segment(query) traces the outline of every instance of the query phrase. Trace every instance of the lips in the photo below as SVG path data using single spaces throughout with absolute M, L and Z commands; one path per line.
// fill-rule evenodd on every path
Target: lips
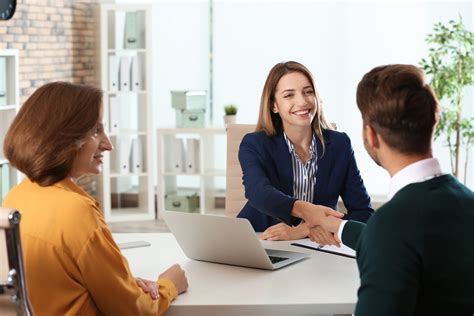
M 303 109 L 305 110 L 300 110 L 292 112 L 292 114 L 297 115 L 304 116 L 309 114 L 310 112 L 310 110 L 308 109 Z

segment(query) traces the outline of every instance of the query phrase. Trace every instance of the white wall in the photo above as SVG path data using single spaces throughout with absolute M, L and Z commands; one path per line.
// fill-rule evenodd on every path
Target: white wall
M 450 19 L 457 19 L 458 14 L 462 15 L 465 23 L 472 29 L 472 3 L 404 3 L 400 4 L 343 2 L 334 3 L 297 1 L 286 3 L 259 3 L 255 4 L 225 3 L 215 3 L 215 118 L 222 114 L 221 105 L 232 101 L 240 106 L 238 117 L 239 122 L 252 123 L 256 121 L 261 90 L 267 74 L 275 63 L 286 60 L 296 60 L 306 65 L 314 74 L 322 96 L 326 113 L 330 120 L 336 122 L 339 129 L 350 135 L 360 169 L 368 190 L 371 194 L 385 195 L 387 191 L 388 174 L 373 163 L 364 150 L 361 135 L 361 118 L 355 102 L 356 87 L 363 74 L 378 65 L 392 63 L 405 63 L 418 64 L 421 58 L 427 55 L 426 35 L 432 31 L 433 24 L 438 21 L 446 22 Z M 435 152 L 441 155 L 444 170 L 449 171 L 449 161 L 438 145 Z M 466 99 L 466 106 L 472 109 L 473 103 L 472 93 Z
M 272 1 L 260 0 L 248 1 L 214 0 L 214 125 L 222 126 L 223 105 L 232 102 L 239 106 L 238 123 L 256 123 L 261 91 L 268 72 L 275 63 L 286 60 L 296 60 L 306 65 L 313 73 L 324 102 L 326 114 L 330 120 L 336 122 L 339 130 L 346 132 L 351 137 L 358 164 L 369 192 L 374 195 L 386 195 L 388 185 L 388 175 L 371 161 L 363 147 L 361 136 L 361 120 L 355 101 L 356 86 L 363 74 L 378 65 L 390 63 L 405 63 L 418 64 L 421 58 L 427 56 L 426 35 L 432 31 L 433 24 L 439 21 L 444 22 L 462 15 L 464 23 L 473 30 L 473 1 L 456 2 L 452 1 L 387 3 L 352 1 L 306 1 L 302 0 Z M 153 1 L 155 50 L 154 69 L 154 94 L 157 111 L 157 126 L 170 126 L 174 124 L 174 112 L 171 108 L 169 91 L 179 89 L 208 89 L 208 45 L 208 2 L 196 0 Z M 441 158 L 444 171 L 449 172 L 449 160 L 445 149 L 437 143 L 434 154 Z M 472 115 L 474 111 L 474 100 L 473 89 L 469 89 L 466 99 L 466 113 Z M 474 179 L 474 171 L 469 173 Z

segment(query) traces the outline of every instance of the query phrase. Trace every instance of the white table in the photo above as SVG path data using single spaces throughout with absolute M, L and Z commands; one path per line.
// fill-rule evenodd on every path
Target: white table
M 179 263 L 186 272 L 189 283 L 189 290 L 174 300 L 166 316 L 187 315 L 199 316 L 204 315 L 304 315 L 353 313 L 357 299 L 356 295 L 359 284 L 359 276 L 355 259 L 328 254 L 293 246 L 288 241 L 274 242 L 262 241 L 266 248 L 290 250 L 309 253 L 311 257 L 302 261 L 275 271 L 269 271 L 196 261 L 190 259 L 185 256 L 172 234 L 167 233 L 125 234 L 114 234 L 115 241 L 119 242 L 143 240 L 151 243 L 151 247 L 126 249 L 122 251 L 128 261 L 134 275 L 155 280 L 161 272 L 174 263 Z

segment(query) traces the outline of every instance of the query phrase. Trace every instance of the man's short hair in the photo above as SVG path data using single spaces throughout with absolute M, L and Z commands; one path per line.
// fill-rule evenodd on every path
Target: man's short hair
M 399 152 L 405 154 L 425 154 L 431 150 L 431 142 L 435 125 L 438 120 L 439 112 L 439 103 L 432 88 L 428 85 L 424 71 L 412 65 L 393 64 L 374 68 L 363 77 L 357 88 L 357 103 L 362 115 L 364 124 L 370 124 L 388 145 Z

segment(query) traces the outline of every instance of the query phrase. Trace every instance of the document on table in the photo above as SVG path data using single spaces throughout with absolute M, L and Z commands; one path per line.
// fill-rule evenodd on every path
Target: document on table
M 340 248 L 335 246 L 329 245 L 324 245 L 324 246 L 312 241 L 308 238 L 304 239 L 296 240 L 290 245 L 292 245 L 305 248 L 328 253 L 334 254 L 351 258 L 355 258 L 356 256 L 356 252 L 352 249 L 346 246 L 341 244 Z

